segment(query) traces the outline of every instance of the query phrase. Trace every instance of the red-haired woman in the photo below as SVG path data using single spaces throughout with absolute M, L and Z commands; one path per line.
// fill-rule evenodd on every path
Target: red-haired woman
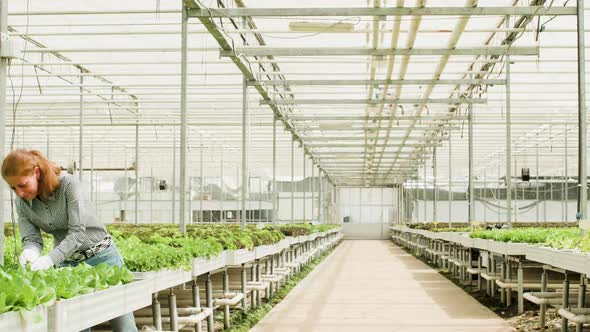
M 61 173 L 60 167 L 46 158 L 41 152 L 34 150 L 15 149 L 5 157 L 2 166 L 2 176 L 18 197 L 15 202 L 23 248 L 19 261 L 23 266 L 30 262 L 32 270 L 42 270 L 57 266 L 74 266 L 82 262 L 95 266 L 103 262 L 110 265 L 123 266 L 124 262 L 105 227 L 96 217 L 93 210 L 88 206 L 82 195 L 82 186 L 75 176 Z M 113 331 L 137 331 L 133 315 L 130 313 L 111 320 Z M 53 235 L 55 246 L 46 256 L 41 256 L 43 244 L 40 230 Z

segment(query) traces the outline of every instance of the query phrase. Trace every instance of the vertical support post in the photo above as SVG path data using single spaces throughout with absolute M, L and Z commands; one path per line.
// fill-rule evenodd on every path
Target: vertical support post
M 536 221 L 539 222 L 539 203 L 540 205 L 539 196 L 539 181 L 540 177 L 539 170 L 539 155 L 538 138 L 538 134 L 537 132 L 535 137 L 536 141 L 536 190 Z
M 453 198 L 452 177 L 452 141 L 451 132 L 449 128 L 449 146 L 448 167 L 448 181 L 449 185 L 448 198 L 448 218 L 449 228 L 451 227 L 452 219 L 452 204 Z
M 83 142 L 84 120 L 84 77 L 81 69 L 80 81 L 80 85 L 79 110 L 79 162 L 78 166 L 79 170 L 79 179 L 81 183 L 83 180 Z
M 291 148 L 291 219 L 291 223 L 294 223 L 294 148 L 295 144 L 294 137 L 292 137 Z
M 186 181 L 187 177 L 186 172 L 187 160 L 186 156 L 187 148 L 187 90 L 188 50 L 187 46 L 188 32 L 188 9 L 185 5 L 183 0 L 182 5 L 181 44 L 181 84 L 180 127 L 180 164 L 179 209 L 179 226 L 180 232 L 185 233 L 186 229 Z
M 579 183 L 578 205 L 578 211 L 581 215 L 580 226 L 584 232 L 590 228 L 590 223 L 588 222 L 587 207 L 587 158 L 586 160 L 587 146 L 586 100 L 585 91 L 585 41 L 584 36 L 585 32 L 584 27 L 584 0 L 577 0 L 577 17 L 578 57 L 578 179 Z
M 505 88 L 506 110 L 506 205 L 508 227 L 512 228 L 512 204 L 511 193 L 512 189 L 511 162 L 511 111 L 510 78 L 510 54 L 505 54 L 505 63 L 506 81 Z M 510 29 L 510 16 L 507 16 L 505 20 L 507 29 Z
M 204 186 L 204 182 L 203 165 L 204 167 L 203 158 L 203 153 L 204 149 L 203 144 L 202 135 L 200 135 L 200 149 L 199 154 L 200 152 L 199 161 L 200 164 L 199 169 L 199 206 L 199 222 L 204 222 L 203 201 Z
M 586 291 L 585 278 L 586 276 L 582 274 L 580 277 L 580 281 L 578 295 L 578 308 L 584 308 L 585 304 Z M 583 324 L 579 323 L 577 324 L 576 325 L 576 332 L 583 332 Z
M 139 166 L 139 127 L 136 123 L 135 130 L 135 163 L 134 167 L 135 175 L 135 224 L 138 225 L 138 213 L 139 209 L 138 207 L 139 185 L 139 170 L 138 172 Z M 93 184 L 93 166 L 91 168 L 91 188 Z M 91 154 L 91 163 L 93 164 L 93 148 Z
M 427 222 L 427 211 L 426 196 L 427 184 L 426 180 L 427 172 L 427 167 L 426 165 L 427 163 L 425 159 L 424 164 L 424 180 L 423 189 L 424 211 L 423 209 L 424 215 L 424 222 Z
M 437 158 L 436 147 L 432 150 L 434 150 L 433 155 L 433 193 L 434 197 L 433 204 L 433 222 L 437 222 L 438 218 L 437 217 L 437 203 L 438 199 L 437 186 L 436 178 L 437 174 Z
M 567 123 L 565 126 L 564 141 L 565 139 L 564 146 L 565 149 L 564 154 L 564 161 L 565 165 L 564 166 L 564 200 L 565 220 L 563 221 L 568 221 L 569 217 L 568 211 L 568 207 L 567 207 L 569 199 L 568 176 L 568 132 Z
M 319 179 L 319 190 L 318 215 L 318 219 L 321 225 L 322 222 L 323 224 L 323 214 L 324 216 L 322 209 L 323 211 L 323 191 L 322 193 L 323 187 L 322 171 L 320 168 L 318 173 Z
M 278 197 L 276 177 L 276 138 L 276 127 L 277 118 L 273 114 L 273 133 L 272 164 L 273 162 L 272 169 L 272 177 L 273 175 L 272 182 L 272 222 L 274 225 L 277 221 L 277 205 Z
M 187 180 L 188 184 L 188 190 L 187 188 L 188 198 L 188 216 L 187 223 L 192 225 L 193 221 L 193 214 L 192 197 L 193 181 L 193 177 L 189 176 L 188 176 Z
M 247 273 L 246 268 L 244 262 L 241 266 L 241 290 L 244 296 L 241 303 L 242 309 L 244 313 L 248 310 L 247 297 Z
M 173 158 L 172 179 L 172 224 L 175 224 L 176 208 L 176 167 L 177 169 L 176 160 L 176 126 L 174 126 L 173 129 L 172 139 L 173 143 Z
M 517 278 L 518 280 L 518 313 L 520 314 L 524 312 L 524 297 L 523 299 L 524 291 L 524 282 L 523 277 L 524 279 L 522 264 L 520 261 L 518 264 Z
M 206 283 L 206 299 L 207 305 L 211 310 L 211 314 L 208 316 L 207 327 L 208 332 L 213 332 L 215 331 L 214 326 L 214 314 L 213 293 L 213 288 L 212 283 L 211 276 L 210 272 L 205 275 L 207 276 Z
M 303 197 L 302 199 L 303 209 L 302 208 L 303 216 L 302 218 L 305 223 L 306 218 L 306 192 L 307 188 L 306 183 L 306 156 L 304 148 L 303 151 L 302 165 L 303 175 L 303 179 L 302 183 L 303 187 L 302 191 Z
M 179 331 L 178 320 L 177 305 L 176 300 L 176 296 L 173 291 L 172 288 L 168 297 L 169 307 L 170 329 L 175 332 Z
M 224 271 L 223 276 L 223 293 L 224 291 L 223 297 L 225 298 L 226 294 L 229 293 L 229 274 L 226 267 Z M 230 326 L 230 310 L 229 305 L 225 305 L 224 308 L 224 329 L 228 329 Z
M 469 181 L 468 190 L 468 222 L 472 230 L 474 225 L 472 224 L 475 219 L 474 184 L 473 178 L 474 174 L 473 165 L 474 167 L 473 154 L 473 119 L 474 121 L 473 112 L 473 104 L 469 102 L 468 107 L 468 149 L 468 183 Z
M 565 309 L 569 308 L 569 292 L 570 284 L 567 273 L 566 271 L 564 282 L 563 280 L 562 299 L 562 308 L 566 308 Z M 568 330 L 568 319 L 564 317 L 562 317 L 562 322 L 561 331 L 563 332 L 567 332 Z
M 311 204 L 311 219 L 312 221 L 315 220 L 315 166 L 312 158 L 311 177 L 311 191 L 312 195 Z
M 193 307 L 199 309 L 201 309 L 200 298 L 199 287 L 196 278 L 195 278 L 193 282 L 192 289 L 193 303 Z M 201 322 L 199 321 L 194 325 L 195 331 L 201 332 Z
M 485 168 L 484 171 L 484 178 L 483 195 L 481 189 L 480 191 L 480 200 L 482 196 L 485 200 L 486 203 L 487 201 L 487 168 Z M 484 204 L 484 222 L 487 222 L 487 204 Z
M 242 103 L 243 101 L 242 110 L 242 183 L 241 222 L 241 228 L 243 231 L 246 227 L 246 201 L 247 197 L 248 181 L 249 176 L 248 173 L 247 145 L 249 116 L 248 103 L 248 91 L 247 78 L 243 75 L 242 84 Z M 247 17 L 242 17 L 242 24 L 243 28 L 247 28 Z M 247 41 L 244 39 L 244 45 L 247 45 Z
M 220 161 L 220 184 L 221 196 L 220 201 L 221 199 L 220 216 L 220 222 L 225 222 L 225 191 L 224 180 L 224 176 L 223 172 L 224 164 L 223 145 L 220 152 L 221 156 Z
M 161 306 L 158 300 L 158 293 L 153 293 L 152 296 L 152 312 L 153 322 L 155 327 L 157 331 L 161 331 L 162 329 L 161 308 Z
M 543 330 L 545 329 L 546 315 L 546 304 L 541 304 L 540 307 L 540 329 Z M 541 278 L 541 292 L 546 292 L 547 290 L 547 273 L 545 269 L 543 269 L 543 272 Z

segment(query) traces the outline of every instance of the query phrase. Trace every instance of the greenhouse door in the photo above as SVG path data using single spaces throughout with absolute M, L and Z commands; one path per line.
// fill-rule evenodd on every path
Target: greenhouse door
M 384 188 L 344 187 L 340 187 L 338 193 L 339 219 L 342 224 L 345 238 L 350 239 L 386 239 L 389 233 L 388 229 L 390 224 L 396 216 L 397 210 L 395 205 L 397 192 L 396 188 Z

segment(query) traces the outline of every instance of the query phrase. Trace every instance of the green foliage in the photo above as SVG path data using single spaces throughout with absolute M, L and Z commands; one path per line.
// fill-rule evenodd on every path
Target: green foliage
M 323 232 L 339 227 L 339 225 L 327 224 L 316 225 L 306 224 L 281 224 L 277 225 L 266 226 L 279 230 L 286 236 L 303 236 L 315 233 Z
M 487 239 L 502 242 L 527 243 L 538 243 L 553 246 L 563 246 L 562 249 L 573 244 L 569 241 L 576 241 L 571 238 L 578 236 L 579 238 L 579 229 L 575 228 L 515 228 L 513 229 L 488 230 L 478 229 L 475 230 L 469 235 L 473 238 Z
M 0 314 L 10 311 L 29 310 L 40 304 L 47 303 L 57 299 L 68 299 L 80 295 L 107 288 L 121 283 L 126 284 L 133 280 L 133 274 L 124 267 L 117 267 L 103 263 L 95 267 L 80 263 L 77 267 L 70 267 L 40 271 L 31 271 L 27 268 L 19 267 L 15 269 L 0 267 L 0 303 Z
M 176 238 L 162 237 L 158 235 L 154 235 L 145 242 L 133 235 L 126 238 L 115 237 L 115 243 L 124 260 L 127 267 L 132 271 L 156 271 L 164 269 L 178 269 L 191 270 L 193 258 L 198 257 L 207 257 L 214 256 L 220 253 L 223 249 L 221 245 L 213 239 L 197 241 L 184 237 L 182 238 Z

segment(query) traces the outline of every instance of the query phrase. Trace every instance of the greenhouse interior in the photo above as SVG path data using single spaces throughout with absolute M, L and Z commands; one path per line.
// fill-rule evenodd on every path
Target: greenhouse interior
M 0 332 L 156 331 L 340 331 L 590 331 L 590 225 L 588 195 L 586 59 L 590 42 L 590 8 L 581 0 L 273 0 L 178 0 L 172 1 L 0 0 L 0 150 L 2 178 L 0 192 Z

